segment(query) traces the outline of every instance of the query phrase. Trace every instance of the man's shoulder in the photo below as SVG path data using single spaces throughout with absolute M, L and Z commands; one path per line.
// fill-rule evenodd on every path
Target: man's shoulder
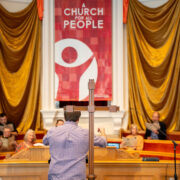
M 166 124 L 164 122 L 160 121 L 159 124 L 160 122 L 160 126 L 162 126 L 166 127 Z
M 82 131 L 80 132 L 88 133 L 89 132 L 88 129 L 83 128 L 78 125 L 74 124 L 72 124 L 68 123 L 70 124 L 65 124 L 60 127 L 65 128 L 66 128 L 71 130 L 72 128 L 76 131 Z
M 58 127 L 52 127 L 52 128 L 48 130 L 48 134 L 51 135 L 49 134 L 53 135 L 52 134 L 66 133 L 81 134 L 85 136 L 89 134 L 89 133 L 88 129 L 85 129 L 79 126 L 75 126 L 70 124 L 66 124 Z
M 71 129 L 71 128 L 67 130 L 69 132 L 67 133 L 74 134 L 72 135 L 78 137 L 81 138 L 79 137 L 88 138 L 89 134 L 89 133 L 88 129 L 85 129 L 79 126 L 75 126 L 75 128 Z
M 89 130 L 87 129 L 85 129 L 79 126 L 77 126 L 76 131 L 77 131 L 86 135 L 87 134 L 88 135 L 89 134 Z
M 51 127 L 48 131 L 48 133 L 54 132 L 56 128 L 57 127 Z
M 160 124 L 166 124 L 162 121 L 159 121 Z
M 146 129 L 146 133 L 150 132 L 152 131 L 147 128 Z

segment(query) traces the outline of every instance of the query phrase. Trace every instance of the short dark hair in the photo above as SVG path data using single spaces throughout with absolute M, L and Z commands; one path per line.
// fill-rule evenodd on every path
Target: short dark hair
M 79 111 L 70 112 L 64 111 L 64 117 L 66 121 L 73 121 L 74 122 L 78 121 L 81 115 L 81 112 Z
M 7 115 L 4 113 L 0 113 L 0 117 L 3 117 Z

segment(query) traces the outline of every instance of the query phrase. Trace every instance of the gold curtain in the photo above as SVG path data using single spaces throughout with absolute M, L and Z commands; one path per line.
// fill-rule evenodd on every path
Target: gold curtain
M 21 11 L 16 13 L 11 13 L 6 10 L 0 4 L 0 112 L 5 112 L 7 115 L 10 121 L 14 122 L 19 132 L 24 132 L 30 128 L 37 130 L 42 128 L 42 122 L 40 116 L 40 108 L 41 104 L 40 97 L 41 53 L 41 23 L 38 17 L 36 0 L 34 0 L 28 7 Z
M 137 0 L 130 0 L 128 12 L 127 30 L 128 52 L 128 62 L 129 94 L 129 110 L 130 114 L 129 119 L 129 123 L 136 123 L 140 129 L 145 129 L 145 122 L 150 120 L 154 111 L 159 111 L 161 116 L 161 121 L 165 122 L 169 131 L 180 130 L 180 0 L 170 0 L 165 4 L 157 8 L 149 8 L 143 5 Z

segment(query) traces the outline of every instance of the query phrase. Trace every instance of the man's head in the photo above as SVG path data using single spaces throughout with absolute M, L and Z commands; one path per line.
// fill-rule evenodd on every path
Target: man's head
M 7 126 L 4 126 L 3 132 L 3 136 L 6 137 L 10 137 L 11 135 L 11 128 Z
M 160 118 L 160 116 L 159 112 L 154 112 L 152 116 L 152 121 L 154 122 L 158 122 Z
M 1 113 L 0 116 L 0 123 L 2 124 L 6 124 L 7 122 L 7 117 L 5 113 Z
M 61 126 L 65 123 L 64 122 L 62 119 L 58 119 L 56 122 L 56 127 Z
M 80 116 L 81 116 L 81 112 L 79 111 L 69 112 L 65 111 L 64 113 L 64 117 L 66 121 L 70 121 L 77 122 L 78 124 L 79 120 Z

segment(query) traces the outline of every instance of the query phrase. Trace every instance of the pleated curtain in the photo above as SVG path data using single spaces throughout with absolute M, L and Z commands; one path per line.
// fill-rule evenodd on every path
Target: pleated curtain
M 21 11 L 16 13 L 10 13 L 0 5 L 0 112 L 5 112 L 7 115 L 9 120 L 15 123 L 19 132 L 24 132 L 28 129 L 31 128 L 35 130 L 41 130 L 43 125 L 40 117 L 41 99 L 40 87 L 41 67 L 41 48 L 42 44 L 41 39 L 41 22 L 38 17 L 37 5 L 36 0 L 33 0 L 28 7 Z
M 127 23 L 128 59 L 128 68 L 129 90 L 129 124 L 136 123 L 140 129 L 145 129 L 145 122 L 150 122 L 153 112 L 156 111 L 160 112 L 160 121 L 165 122 L 169 131 L 180 130 L 180 0 L 170 0 L 165 4 L 157 8 L 149 8 L 143 5 L 137 0 L 130 0 L 129 5 Z

